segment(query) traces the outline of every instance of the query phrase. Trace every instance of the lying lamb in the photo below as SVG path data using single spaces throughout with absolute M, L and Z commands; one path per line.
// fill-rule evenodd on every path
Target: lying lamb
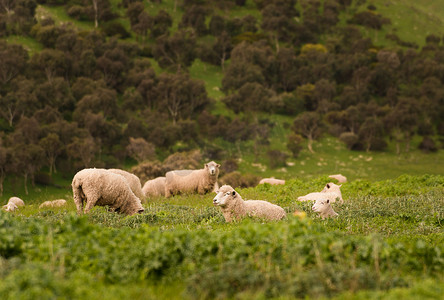
M 341 185 L 339 186 L 333 183 L 328 183 L 321 192 L 315 192 L 307 194 L 308 195 L 298 197 L 299 202 L 300 201 L 311 201 L 328 200 L 332 203 L 336 202 L 338 200 L 342 205 L 343 201 L 342 195 L 340 189 Z
M 234 220 L 238 220 L 246 216 L 263 218 L 269 220 L 279 220 L 285 218 L 286 216 L 284 209 L 279 206 L 263 200 L 250 200 L 244 201 L 240 195 L 229 185 L 223 185 L 217 192 L 216 196 L 213 200 L 213 204 L 220 207 L 227 223 Z
M 153 197 L 164 196 L 165 194 L 165 185 L 166 177 L 157 177 L 157 178 L 150 180 L 146 181 L 144 185 L 142 189 L 142 190 L 146 197 Z
M 270 183 L 268 184 L 275 185 L 283 185 L 285 184 L 285 180 L 277 179 L 276 179 L 273 177 L 269 178 L 264 178 L 260 180 L 259 184 Z
M 16 210 L 17 209 L 21 206 L 25 206 L 24 201 L 21 199 L 17 197 L 11 197 L 10 199 L 9 197 L 8 203 L 2 207 L 3 210 L 7 212 L 11 212 Z
M 78 214 L 81 214 L 84 208 L 84 213 L 88 213 L 95 205 L 100 206 L 109 206 L 111 211 L 115 211 L 125 214 L 132 215 L 136 213 L 142 213 L 144 209 L 141 204 L 140 200 L 132 191 L 128 183 L 123 176 L 104 169 L 83 169 L 74 176 L 72 183 L 74 201 L 76 205 Z
M 315 202 L 316 203 L 312 206 L 312 210 L 315 212 L 316 212 L 320 213 L 320 217 L 323 219 L 330 217 L 334 217 L 339 215 L 333 210 L 333 209 L 331 206 L 330 200 L 319 200 Z
M 57 199 L 59 200 L 47 201 L 46 201 L 41 204 L 40 203 L 39 209 L 48 208 L 56 208 L 65 206 L 67 204 L 66 200 L 62 199 Z
M 327 177 L 334 179 L 335 179 L 339 182 L 337 183 L 343 183 L 347 182 L 347 178 L 341 174 L 336 174 L 334 175 L 330 175 Z
M 131 173 L 124 170 L 118 169 L 108 169 L 110 172 L 118 174 L 124 177 L 127 181 L 131 189 L 136 196 L 142 201 L 146 198 L 142 190 L 142 188 L 140 180 L 137 176 Z
M 195 170 L 180 170 L 170 171 L 166 173 L 165 188 L 165 197 L 169 197 L 173 195 L 184 193 L 194 193 L 205 194 L 214 191 L 214 187 L 217 182 L 219 171 L 220 165 L 212 161 L 206 164 L 205 164 L 203 169 Z

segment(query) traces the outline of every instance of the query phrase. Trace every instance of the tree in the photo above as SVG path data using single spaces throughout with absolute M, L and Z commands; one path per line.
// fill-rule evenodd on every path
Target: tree
M 61 153 L 63 149 L 63 145 L 59 137 L 56 133 L 49 133 L 46 137 L 42 138 L 39 142 L 40 147 L 42 148 L 48 161 L 49 167 L 49 172 L 50 174 L 55 173 L 57 173 L 56 168 L 56 159 Z
M 191 32 L 183 30 L 179 30 L 171 37 L 164 35 L 158 38 L 153 48 L 153 53 L 154 57 L 162 68 L 167 68 L 171 69 L 175 68 L 178 72 L 189 67 L 193 62 L 196 57 L 196 40 L 194 36 Z
M 25 192 L 28 196 L 28 190 L 27 183 L 30 176 L 33 187 L 35 185 L 34 174 L 40 169 L 43 164 L 43 149 L 39 145 L 33 144 L 28 144 L 20 143 L 14 145 L 12 149 L 13 156 L 14 162 L 14 167 L 18 172 L 22 174 L 24 178 L 24 182 Z
M 74 137 L 73 142 L 68 145 L 67 149 L 69 156 L 73 158 L 77 158 L 81 160 L 83 167 L 89 167 L 92 160 L 97 152 L 99 148 L 92 137 L 89 136 L 84 138 Z
M 3 140 L 1 134 L 0 137 L 0 196 L 4 195 L 3 194 L 3 183 L 6 176 L 6 166 L 8 162 L 7 157 L 7 149 L 3 144 Z
M 360 141 L 362 141 L 364 145 L 366 152 L 369 152 L 375 144 L 380 142 L 383 135 L 384 137 L 384 132 L 383 123 L 380 119 L 375 116 L 371 116 L 366 118 L 364 122 L 361 126 L 359 130 L 359 134 L 358 134 Z
M 295 133 L 303 136 L 308 139 L 308 150 L 312 153 L 314 153 L 312 146 L 314 140 L 318 138 L 322 134 L 321 125 L 321 118 L 318 112 L 304 112 L 296 117 L 294 121 L 292 129 Z
M 3 41 L 0 41 L 0 83 L 6 85 L 14 78 L 23 72 L 26 66 L 28 58 L 28 54 L 26 50 L 20 45 L 9 44 Z

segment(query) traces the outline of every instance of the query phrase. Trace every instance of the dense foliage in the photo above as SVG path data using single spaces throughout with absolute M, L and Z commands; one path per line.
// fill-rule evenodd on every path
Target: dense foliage
M 119 166 L 128 156 L 140 161 L 154 158 L 163 159 L 172 152 L 201 148 L 210 149 L 204 155 L 210 159 L 226 158 L 210 147 L 217 138 L 230 142 L 253 140 L 256 145 L 267 146 L 271 125 L 258 117 L 258 113 L 273 113 L 291 116 L 293 120 L 288 137 L 288 150 L 296 157 L 304 137 L 311 151 L 313 141 L 326 132 L 335 136 L 355 150 L 385 150 L 389 140 L 394 142 L 398 153 L 409 150 L 412 138 L 416 135 L 423 137 L 420 147 L 427 151 L 436 151 L 440 146 L 438 141 L 444 135 L 443 114 L 444 52 L 440 36 L 428 35 L 424 47 L 405 43 L 391 33 L 390 39 L 397 42 L 396 46 L 384 48 L 376 46 L 361 33 L 361 29 L 380 30 L 391 21 L 379 14 L 376 6 L 339 0 L 317 1 L 276 0 L 272 1 L 174 1 L 174 10 L 159 9 L 161 1 L 111 1 L 107 0 L 83 1 L 34 0 L 30 1 L 3 1 L 0 9 L 0 119 L 0 188 L 6 174 L 33 181 L 42 168 L 47 168 L 50 174 L 60 169 L 68 173 L 87 166 Z M 223 75 L 220 87 L 224 94 L 220 99 L 229 113 L 222 115 L 212 113 L 215 100 L 210 98 L 204 82 L 191 77 L 188 70 L 197 59 L 221 68 Z M 23 46 L 6 41 L 10 37 L 19 35 L 31 39 L 42 47 L 31 55 Z M 44 12 L 49 8 L 63 11 L 73 23 L 58 22 Z M 285 161 L 285 154 L 275 155 L 272 148 L 262 151 L 274 157 L 282 155 L 276 166 Z M 243 7 L 241 15 L 230 13 Z M 90 24 L 87 30 L 77 24 Z
M 376 294 L 380 291 L 388 292 L 386 297 L 402 289 L 412 290 L 414 296 L 418 285 L 432 287 L 423 292 L 429 295 L 440 295 L 444 288 L 444 237 L 442 229 L 444 218 L 443 204 L 444 178 L 440 176 L 402 176 L 395 180 L 377 182 L 355 181 L 345 184 L 343 194 L 346 204 L 334 206 L 340 217 L 324 221 L 317 218 L 308 203 L 295 203 L 294 196 L 324 185 L 328 178 L 323 177 L 308 181 L 295 180 L 284 186 L 264 185 L 239 191 L 247 198 L 267 199 L 284 207 L 289 212 L 288 219 L 278 222 L 264 222 L 260 220 L 247 220 L 232 224 L 226 224 L 218 208 L 211 206 L 211 196 L 179 196 L 167 201 L 160 199 L 147 204 L 144 214 L 126 218 L 97 207 L 89 216 L 76 216 L 74 208 L 37 211 L 31 205 L 18 213 L 8 214 L 0 211 L 0 294 L 3 299 L 25 299 L 62 297 L 75 298 L 119 298 L 123 297 L 146 298 L 146 291 L 155 297 L 205 299 L 236 297 L 271 297 L 286 296 L 299 298 L 342 295 L 347 292 L 372 291 Z M 295 209 L 306 212 L 306 217 L 292 216 Z M 174 293 L 166 295 L 168 289 Z

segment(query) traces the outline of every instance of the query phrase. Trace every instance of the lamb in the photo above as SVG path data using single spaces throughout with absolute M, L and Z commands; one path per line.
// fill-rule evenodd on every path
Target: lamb
M 144 209 L 141 204 L 140 200 L 132 191 L 128 183 L 123 176 L 104 169 L 83 169 L 75 175 L 72 182 L 73 196 L 77 209 L 77 213 L 81 215 L 82 209 L 85 214 L 89 212 L 95 205 L 100 206 L 104 206 L 108 205 L 111 211 L 114 211 L 129 215 L 132 215 L 136 213 L 142 213 Z
M 170 171 L 166 173 L 165 188 L 165 197 L 170 197 L 173 195 L 184 193 L 192 193 L 205 194 L 214 191 L 214 187 L 217 182 L 219 171 L 220 165 L 212 161 L 205 164 L 203 169 L 195 170 L 180 170 Z
M 273 177 L 269 178 L 264 178 L 260 180 L 259 184 L 270 183 L 268 184 L 275 185 L 283 185 L 285 184 L 285 180 L 277 179 L 276 179 Z
M 17 209 L 21 206 L 25 206 L 25 204 L 23 200 L 17 197 L 11 197 L 10 199 L 9 197 L 8 203 L 2 207 L 3 210 L 7 212 L 11 212 L 16 210 Z
M 328 200 L 332 203 L 336 202 L 338 200 L 342 205 L 343 201 L 342 195 L 340 189 L 341 185 L 339 186 L 333 183 L 328 183 L 321 192 L 315 192 L 307 194 L 308 195 L 298 197 L 299 202 L 300 201 L 318 201 L 322 200 L 324 201 Z
M 8 202 L 7 204 L 2 207 L 3 210 L 7 212 L 11 212 L 17 210 L 15 209 L 19 209 L 18 208 L 16 204 L 12 202 Z
M 17 207 L 24 206 L 25 206 L 25 204 L 23 200 L 17 197 L 11 197 L 8 201 L 8 203 L 14 203 Z
M 62 199 L 57 199 L 59 200 L 47 201 L 46 201 L 41 204 L 40 203 L 39 209 L 48 208 L 56 208 L 65 206 L 67 204 L 66 200 Z
M 244 201 L 240 195 L 229 185 L 223 185 L 217 192 L 216 196 L 213 200 L 213 204 L 220 207 L 226 222 L 231 222 L 247 216 L 263 218 L 269 220 L 280 220 L 286 217 L 284 209 L 279 206 L 263 200 L 250 200 Z
M 339 182 L 337 183 L 343 183 L 347 182 L 347 178 L 341 174 L 336 174 L 334 175 L 330 175 L 327 177 L 334 179 L 335 179 Z
M 334 217 L 339 215 L 333 210 L 333 209 L 331 206 L 330 200 L 326 199 L 328 200 L 320 200 L 316 201 L 312 207 L 312 209 L 315 213 L 316 212 L 320 213 L 320 217 L 323 219 L 330 217 Z
M 119 169 L 109 169 L 107 170 L 111 172 L 122 176 L 126 179 L 131 189 L 136 196 L 142 201 L 146 198 L 142 190 L 142 188 L 140 180 L 137 176 L 129 172 Z
M 165 185 L 166 177 L 157 177 L 157 178 L 150 180 L 146 181 L 144 185 L 142 189 L 142 190 L 146 197 L 153 197 L 164 196 L 165 194 Z

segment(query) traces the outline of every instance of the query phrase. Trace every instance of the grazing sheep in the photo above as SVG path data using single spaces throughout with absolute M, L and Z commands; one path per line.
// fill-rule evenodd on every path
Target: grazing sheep
M 339 182 L 337 183 L 343 183 L 347 182 L 347 178 L 341 174 L 336 174 L 334 175 L 330 175 L 327 177 L 334 179 L 335 179 Z
M 213 204 L 220 207 L 226 221 L 229 222 L 240 219 L 247 216 L 263 218 L 269 220 L 279 220 L 285 218 L 286 216 L 284 209 L 279 206 L 263 200 L 250 200 L 244 201 L 240 195 L 229 185 L 223 185 L 218 191 L 216 196 L 213 200 Z
M 330 217 L 334 217 L 339 215 L 333 210 L 333 209 L 329 200 L 328 199 L 326 200 L 322 200 L 316 201 L 312 207 L 312 209 L 315 213 L 316 212 L 320 213 L 320 217 L 323 219 Z
M 140 180 L 137 176 L 129 172 L 119 169 L 109 169 L 107 170 L 111 172 L 122 176 L 126 179 L 131 189 L 136 196 L 142 201 L 146 198 L 142 190 L 142 188 Z
M 40 203 L 39 209 L 48 208 L 56 208 L 65 206 L 67 204 L 66 200 L 62 199 L 57 199 L 59 200 L 47 201 L 46 201 L 41 204 Z
M 147 181 L 144 185 L 142 189 L 142 190 L 146 197 L 153 197 L 164 196 L 165 194 L 165 182 L 166 178 L 164 177 L 157 177 L 157 178 L 150 180 Z
M 277 179 L 276 179 L 273 177 L 269 178 L 264 178 L 260 180 L 259 184 L 270 183 L 268 184 L 275 185 L 283 185 L 285 184 L 285 180 Z
M 144 211 L 139 198 L 133 193 L 127 181 L 123 176 L 104 169 L 83 169 L 74 176 L 72 183 L 74 201 L 76 205 L 78 214 L 81 214 L 84 208 L 84 213 L 88 213 L 95 205 L 100 206 L 109 206 L 111 211 L 115 211 L 125 214 L 132 215 L 136 213 L 140 213 Z
M 23 200 L 17 197 L 11 197 L 8 201 L 8 203 L 14 203 L 17 207 L 24 206 L 25 206 L 25 204 Z
M 342 205 L 343 201 L 342 195 L 340 189 L 341 185 L 339 186 L 333 183 L 328 183 L 321 192 L 315 192 L 307 194 L 308 195 L 298 197 L 299 202 L 300 201 L 313 201 L 328 200 L 332 203 L 336 202 L 337 199 Z
M 17 210 L 15 209 L 19 209 L 18 208 L 16 204 L 12 202 L 8 202 L 7 204 L 2 207 L 3 210 L 7 212 L 11 212 Z
M 203 169 L 195 170 L 180 170 L 170 171 L 166 173 L 165 190 L 165 197 L 169 197 L 173 195 L 184 193 L 196 193 L 203 194 L 214 191 L 214 187 L 217 182 L 219 171 L 220 165 L 212 161 L 206 164 L 205 164 Z

